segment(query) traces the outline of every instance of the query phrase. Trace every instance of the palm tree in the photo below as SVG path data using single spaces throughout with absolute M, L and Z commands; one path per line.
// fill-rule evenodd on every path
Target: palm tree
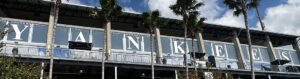
M 224 0 L 223 3 L 229 7 L 227 8 L 234 10 L 234 15 L 236 16 L 240 16 L 238 15 L 243 14 L 244 17 L 245 25 L 247 33 L 247 37 L 249 48 L 248 47 L 250 56 L 251 69 L 252 75 L 252 79 L 255 79 L 254 68 L 253 57 L 252 52 L 252 48 L 251 39 L 250 32 L 248 24 L 247 9 L 251 9 L 253 7 L 248 7 L 248 5 L 250 5 L 254 4 L 254 2 L 249 0 Z
M 53 63 L 54 59 L 53 61 L 53 38 L 55 35 L 56 27 L 58 19 L 59 13 L 59 9 L 62 2 L 60 1 L 62 0 L 56 0 L 54 8 L 51 9 L 49 21 L 48 33 L 47 38 L 47 44 L 46 48 L 47 56 L 50 56 L 50 62 L 49 75 L 49 79 L 52 79 Z M 66 0 L 68 1 L 70 0 Z M 54 13 L 54 17 L 53 15 Z
M 195 11 L 195 12 L 188 13 L 191 14 L 187 17 L 189 17 L 188 20 L 187 26 L 190 33 L 191 33 L 192 43 L 193 61 L 194 59 L 193 64 L 194 62 L 194 69 L 196 77 L 198 78 L 198 73 L 197 68 L 195 51 L 194 44 L 195 33 L 200 32 L 202 32 L 203 29 L 202 28 L 203 25 L 205 20 L 207 19 L 205 18 L 200 18 L 200 19 L 197 23 L 197 17 L 199 16 L 199 12 Z
M 184 54 L 186 70 L 186 76 L 187 74 L 186 78 L 189 79 L 188 74 L 189 73 L 188 70 L 188 65 L 186 57 L 187 55 L 187 40 L 186 42 L 187 34 L 187 25 L 189 13 L 196 10 L 203 5 L 205 5 L 201 2 L 197 2 L 196 0 L 177 0 L 176 4 L 170 6 L 169 8 L 177 15 L 179 15 L 183 17 L 184 35 L 184 40 L 185 54 Z
M 104 34 L 103 47 L 102 51 L 103 49 L 102 58 L 102 79 L 104 79 L 104 68 L 105 70 L 104 63 L 106 58 L 105 57 L 105 53 L 107 54 L 106 56 L 108 60 L 110 60 L 110 56 L 108 52 L 111 50 L 109 49 L 108 48 L 108 44 L 111 44 L 106 41 L 108 36 L 107 37 L 108 32 L 106 31 L 110 31 L 110 26 L 109 28 L 107 27 L 110 22 L 110 18 L 117 16 L 122 14 L 122 7 L 119 5 L 117 0 L 99 0 L 101 7 L 102 8 L 101 11 L 98 11 L 97 7 L 95 7 L 95 12 L 94 10 L 91 14 L 92 17 L 96 18 L 100 16 L 104 18 Z
M 143 26 L 146 28 L 148 28 L 150 35 L 150 41 L 151 57 L 151 61 L 152 75 L 152 79 L 156 78 L 154 76 L 154 65 L 153 50 L 153 44 L 152 37 L 154 30 L 153 32 L 153 28 L 160 26 L 158 25 L 159 21 L 159 17 L 160 15 L 158 10 L 156 10 L 151 13 L 147 12 L 143 12 L 142 14 L 143 22 Z
M 262 30 L 263 31 L 265 31 L 265 26 L 262 20 L 258 9 L 259 5 L 259 4 L 261 0 L 252 0 L 251 4 L 249 4 L 246 6 L 253 8 L 257 9 L 256 10 L 258 19 L 259 19 Z

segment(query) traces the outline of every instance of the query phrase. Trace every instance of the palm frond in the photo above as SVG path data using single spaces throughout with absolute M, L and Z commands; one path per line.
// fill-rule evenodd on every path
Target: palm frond
M 248 8 L 254 8 L 258 7 L 261 0 L 250 0 L 252 1 L 248 4 L 247 5 Z
M 239 16 L 242 12 L 242 10 L 240 9 L 234 11 L 234 16 Z
M 119 5 L 117 0 L 99 0 L 100 3 L 102 8 L 101 11 L 101 12 L 103 15 L 104 16 L 110 17 L 117 16 L 122 14 L 122 7 Z

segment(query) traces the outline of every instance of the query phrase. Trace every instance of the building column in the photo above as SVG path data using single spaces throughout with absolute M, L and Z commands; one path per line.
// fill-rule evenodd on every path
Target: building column
M 106 50 L 105 48 L 106 52 L 106 56 L 108 61 L 111 61 L 112 60 L 111 53 L 111 22 L 108 22 L 106 26 L 106 29 L 105 29 L 107 33 L 106 34 Z
M 115 77 L 115 79 L 119 79 L 118 78 L 117 72 L 118 74 L 117 70 L 117 66 L 114 67 L 115 71 L 115 75 L 114 73 Z
M 204 42 L 202 35 L 202 33 L 201 32 L 197 32 L 196 34 L 197 44 L 199 53 L 206 53 Z M 207 56 L 206 55 L 200 59 L 202 61 L 206 61 L 207 60 Z
M 267 48 L 267 49 L 270 59 L 271 62 L 276 60 L 277 58 L 277 57 L 273 48 L 272 42 L 271 41 L 269 35 L 265 35 L 265 45 Z M 280 65 L 271 65 L 271 69 L 276 71 L 280 71 L 279 66 Z
M 242 50 L 240 42 L 236 31 L 233 31 L 233 37 L 232 41 L 233 41 L 236 53 L 238 60 L 237 64 L 238 62 L 238 68 L 241 69 L 247 69 L 246 60 L 245 62 L 244 54 Z
M 41 72 L 40 76 L 40 79 L 43 79 L 44 71 L 44 62 L 41 62 L 41 66 L 42 68 L 40 74 Z
M 160 31 L 159 28 L 155 27 L 154 29 L 155 35 L 155 39 L 156 43 L 155 41 L 156 45 L 155 43 L 156 47 L 156 63 L 158 64 L 162 64 L 163 63 L 162 58 L 163 58 L 162 54 L 163 52 L 162 51 L 162 47 L 160 35 Z
M 175 79 L 178 79 L 178 72 L 179 71 L 175 70 Z
M 298 57 L 299 62 L 300 60 L 300 45 L 298 44 L 298 40 L 296 39 L 297 40 L 293 41 L 292 46 L 293 44 L 293 48 L 296 50 Z M 299 37 L 299 39 L 300 39 L 300 38 Z

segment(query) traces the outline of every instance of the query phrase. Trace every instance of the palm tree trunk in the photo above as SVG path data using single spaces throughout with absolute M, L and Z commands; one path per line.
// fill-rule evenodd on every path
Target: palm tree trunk
M 53 57 L 54 54 L 53 49 L 54 51 L 53 45 L 55 37 L 56 27 L 58 19 L 59 13 L 59 7 L 61 3 L 61 0 L 57 0 L 56 3 L 55 12 L 54 25 L 52 31 L 53 31 L 52 34 L 51 40 L 52 39 L 51 43 L 50 47 L 51 45 L 50 49 L 51 47 L 50 52 L 51 50 L 50 55 L 50 62 L 49 75 L 49 79 L 52 79 L 53 65 L 54 60 Z
M 265 28 L 264 23 L 263 23 L 261 18 L 260 15 L 259 11 L 257 6 L 254 8 L 256 8 L 257 16 L 259 20 L 261 25 L 262 31 L 265 31 Z
M 103 43 L 102 56 L 102 79 L 105 79 L 105 58 L 106 60 L 105 54 L 107 53 L 106 48 L 107 44 L 106 46 L 106 41 L 107 35 L 106 37 L 107 33 L 107 28 L 106 30 L 107 26 L 108 22 L 109 22 L 108 17 L 105 17 L 104 30 L 104 38 Z
M 248 47 L 249 51 L 248 49 L 250 56 L 250 61 L 251 67 L 252 79 L 255 79 L 254 66 L 253 60 L 252 45 L 251 39 L 250 32 L 248 24 L 247 11 L 246 5 L 244 4 L 246 4 L 244 0 L 242 0 L 242 4 L 244 19 L 247 33 L 247 37 L 249 48 Z
M 184 45 L 185 43 L 184 48 L 185 48 L 184 52 L 185 50 L 184 58 L 186 69 L 186 79 L 189 79 L 189 72 L 188 67 L 187 54 L 188 53 L 187 50 L 187 39 L 186 41 L 187 37 L 187 14 L 184 14 L 183 18 L 184 16 L 183 21 L 184 19 Z
M 197 66 L 196 61 L 196 57 L 194 45 L 194 36 L 195 34 L 196 33 L 192 32 L 192 47 L 193 55 L 194 65 L 194 69 L 196 77 L 198 79 L 198 74 L 197 67 L 196 64 Z
M 151 67 L 152 75 L 152 79 L 154 79 L 155 78 L 154 73 L 154 64 L 153 51 L 153 42 L 152 38 L 153 30 L 150 26 L 150 42 L 151 56 Z

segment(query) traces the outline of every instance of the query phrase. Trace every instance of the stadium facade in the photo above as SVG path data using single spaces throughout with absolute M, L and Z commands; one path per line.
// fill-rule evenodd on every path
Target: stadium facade
M 54 59 L 53 78 L 58 79 L 83 79 L 87 78 L 92 79 L 101 77 L 101 69 L 102 49 L 104 37 L 103 23 L 103 19 L 95 19 L 88 16 L 93 9 L 93 6 L 88 6 L 69 4 L 62 4 L 60 10 L 58 22 L 55 33 L 54 42 Z M 45 63 L 46 68 L 44 71 L 45 74 L 49 72 L 49 61 L 50 57 L 46 55 L 46 45 L 50 12 L 55 2 L 39 0 L 0 0 L 0 23 L 2 32 L 6 30 L 11 31 L 1 40 L 5 45 L 0 53 L 10 56 L 16 55 L 21 56 L 23 62 L 41 63 Z M 150 39 L 150 35 L 144 31 L 146 29 L 141 26 L 141 15 L 135 13 L 125 12 L 122 16 L 115 17 L 111 21 L 111 39 L 107 39 L 111 45 L 110 52 L 106 61 L 106 79 L 146 79 L 151 78 L 151 72 Z M 205 54 L 203 58 L 196 60 L 198 64 L 202 64 L 204 72 L 208 74 L 212 71 L 218 71 L 232 74 L 234 78 L 249 79 L 251 76 L 249 56 L 245 29 L 212 24 L 205 24 L 203 33 L 197 33 L 194 46 L 198 55 Z M 300 47 L 296 40 L 299 36 L 254 30 L 251 30 L 253 45 L 254 62 L 256 77 L 260 79 L 280 79 L 284 78 L 291 79 L 296 79 L 300 78 Z M 177 79 L 176 71 L 184 71 L 184 55 L 183 28 L 178 24 L 178 20 L 165 18 L 168 22 L 166 27 L 156 28 L 154 41 L 155 51 L 155 74 L 157 79 Z M 91 50 L 70 49 L 70 42 L 90 43 L 92 45 Z M 189 68 L 191 72 L 194 69 L 192 56 L 188 55 Z M 205 66 L 207 61 L 208 62 L 216 63 L 214 67 L 208 69 Z M 188 37 L 188 49 L 192 52 L 192 40 Z M 279 48 L 283 46 L 292 46 L 294 49 L 289 49 Z M 290 61 L 287 63 L 278 63 L 284 65 L 275 65 L 279 61 Z M 11 25 L 7 28 L 4 28 L 3 25 Z M 211 59 L 216 60 L 212 62 Z

